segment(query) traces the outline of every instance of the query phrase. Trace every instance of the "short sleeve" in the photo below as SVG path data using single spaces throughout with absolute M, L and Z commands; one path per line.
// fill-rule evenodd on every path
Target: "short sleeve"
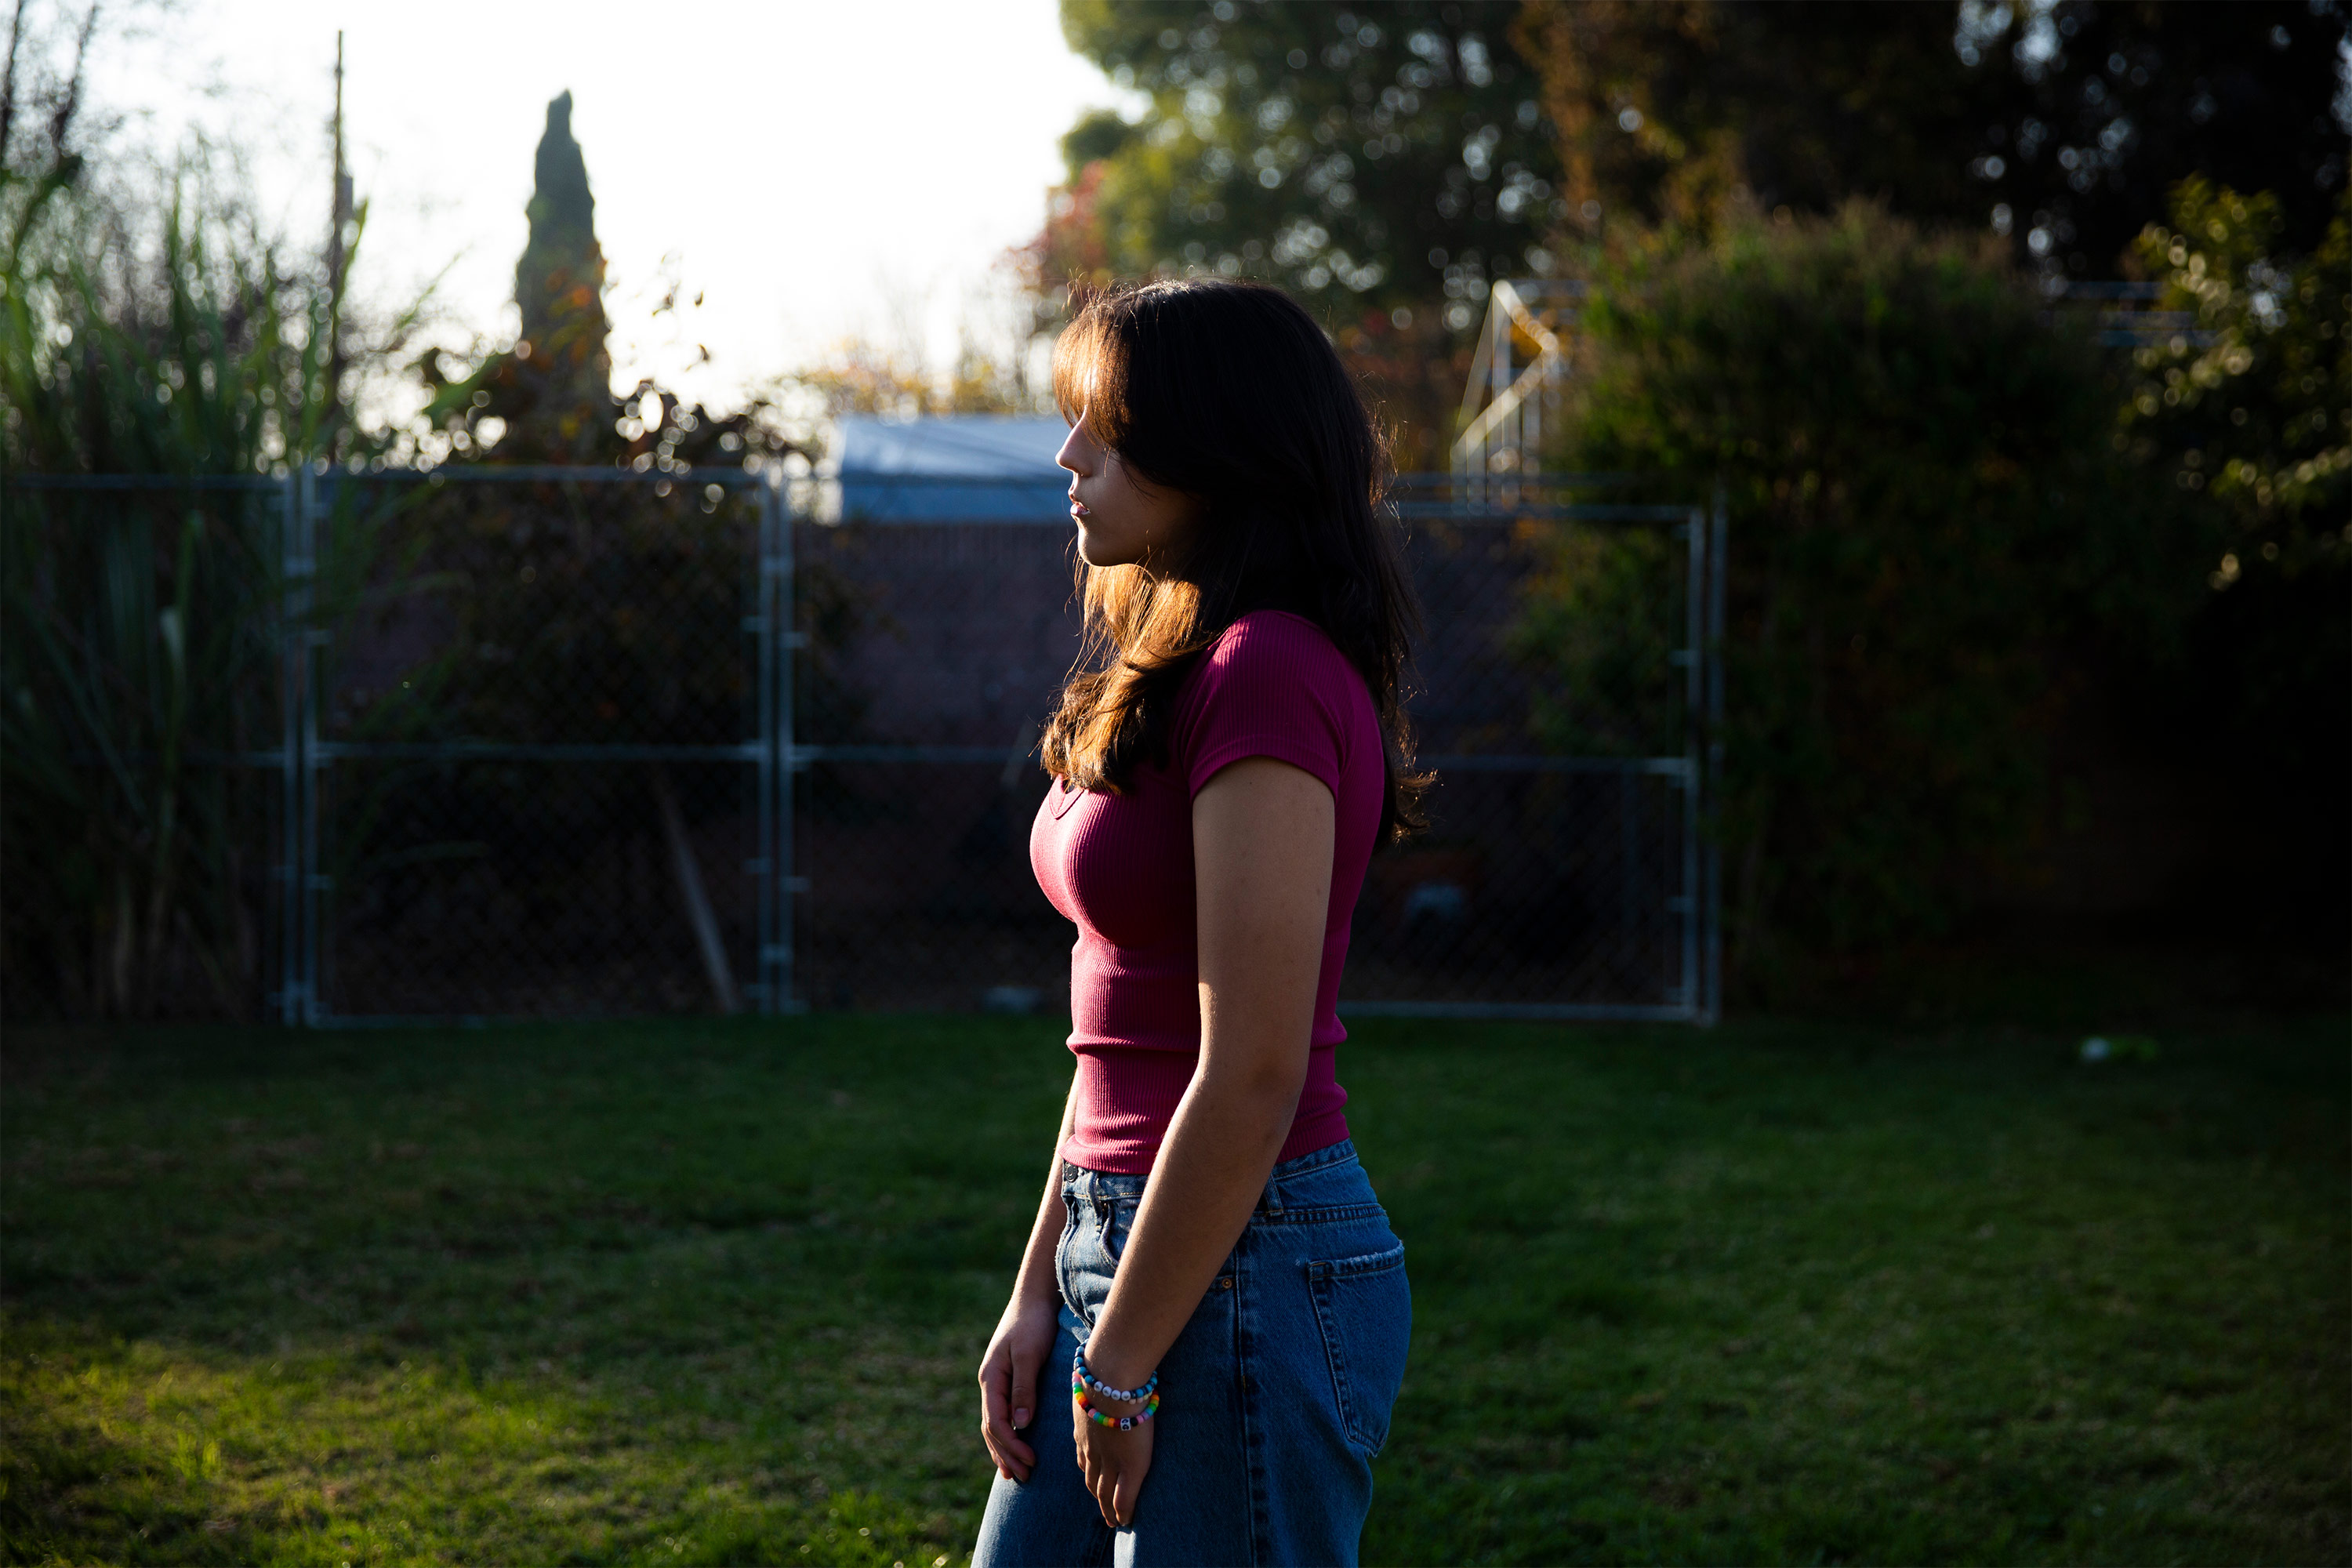
M 1178 707 L 1171 737 L 1171 756 L 1191 795 L 1196 795 L 1220 770 L 1246 757 L 1268 756 L 1301 768 L 1338 795 L 1350 758 L 1349 689 L 1360 679 L 1320 628 L 1296 615 L 1257 611 L 1236 621 L 1205 655 Z

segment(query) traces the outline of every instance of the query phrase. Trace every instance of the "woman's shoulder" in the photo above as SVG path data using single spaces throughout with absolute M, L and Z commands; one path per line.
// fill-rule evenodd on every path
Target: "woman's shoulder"
M 1246 756 L 1271 756 L 1302 768 L 1336 791 L 1363 766 L 1379 766 L 1377 721 L 1364 680 L 1323 629 L 1307 617 L 1283 611 L 1256 610 L 1237 618 L 1206 648 L 1176 711 L 1171 740 L 1176 771 L 1196 793 L 1217 769 Z
M 1310 618 L 1287 610 L 1258 609 L 1244 614 L 1224 628 L 1207 651 L 1202 662 L 1212 679 L 1249 680 L 1270 679 L 1319 682 L 1345 678 L 1358 685 L 1361 679 L 1325 630 Z
M 1284 711 L 1320 712 L 1324 721 L 1344 731 L 1372 717 L 1371 699 L 1364 679 L 1321 626 L 1308 617 L 1288 611 L 1259 609 L 1235 618 L 1204 651 L 1180 701 L 1181 725 L 1220 722 L 1208 715 L 1222 711 L 1235 721 L 1268 720 Z

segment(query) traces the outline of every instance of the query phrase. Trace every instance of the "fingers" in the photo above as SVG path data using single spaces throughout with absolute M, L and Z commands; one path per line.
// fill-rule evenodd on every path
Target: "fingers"
M 977 1374 L 982 1398 L 981 1435 L 1000 1474 L 1007 1479 L 1013 1479 L 1007 1458 L 999 1442 L 1003 1424 L 995 1415 L 1002 1403 L 1000 1389 L 1003 1373 L 995 1347 L 992 1346 Z
M 1106 1526 L 1115 1530 L 1119 1527 L 1113 1502 L 1118 1471 L 1106 1466 L 1095 1470 L 1089 1475 L 1089 1487 L 1095 1498 Z
M 1004 1387 L 997 1363 L 983 1366 L 981 1381 L 982 1398 L 982 1436 L 1002 1475 L 1014 1481 L 1026 1481 L 1034 1461 L 1034 1452 L 1014 1434 Z
M 1152 1451 L 1148 1434 L 1124 1434 L 1116 1437 L 1089 1432 L 1082 1421 L 1074 1434 L 1077 1462 L 1085 1487 L 1095 1500 L 1107 1529 L 1122 1530 L 1134 1524 L 1140 1490 L 1150 1468 Z
M 1101 1451 L 1088 1440 L 1091 1434 L 1081 1416 L 1073 1426 L 1076 1459 L 1084 1486 L 1096 1501 L 1107 1526 L 1116 1528 L 1110 1503 L 1113 1474 Z
M 983 1434 L 1001 1470 L 1008 1479 L 1016 1481 L 1027 1481 L 1034 1464 L 1034 1451 L 1018 1437 L 1000 1429 Z
M 1142 1468 L 1132 1462 L 1134 1457 L 1122 1453 L 1108 1453 L 1083 1446 L 1077 1457 L 1087 1490 L 1095 1500 L 1106 1527 L 1116 1531 L 1133 1523 L 1136 1498 L 1141 1484 Z
M 1034 1453 L 1018 1439 L 1002 1432 L 990 1429 L 984 1422 L 982 1428 L 983 1440 L 999 1472 L 1005 1479 L 1017 1482 L 1026 1482 L 1034 1468 Z
M 1011 1423 L 1014 1428 L 1026 1428 L 1035 1410 L 1039 1369 L 1034 1359 L 1016 1352 L 1013 1357 L 1007 1397 L 1012 1411 Z
M 1029 1481 L 1031 1455 L 1025 1458 L 1015 1450 L 1022 1442 L 998 1432 L 991 1432 L 984 1421 L 981 1423 L 981 1441 L 988 1445 L 988 1457 L 999 1474 L 1009 1481 Z

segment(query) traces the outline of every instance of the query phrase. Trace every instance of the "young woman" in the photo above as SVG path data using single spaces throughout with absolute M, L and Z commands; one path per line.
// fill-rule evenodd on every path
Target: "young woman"
M 1402 1253 L 1349 1142 L 1333 1052 L 1344 1035 L 1334 1010 L 1352 913 L 1374 844 L 1412 820 L 1417 792 L 1397 689 L 1412 612 L 1394 543 L 1372 509 L 1381 448 L 1360 396 L 1312 318 L 1278 290 L 1229 280 L 1153 283 L 1094 297 L 1061 339 L 1054 384 L 1071 432 L 1063 450 L 1081 556 L 1088 644 L 1043 742 L 1053 784 L 1032 828 L 1031 861 L 1047 896 L 1074 923 L 1070 1046 L 1078 1059 L 1053 1165 L 1013 1291 L 981 1366 L 983 1437 L 997 1466 L 976 1564 L 1352 1563 L 1406 1356 L 1411 1309 Z

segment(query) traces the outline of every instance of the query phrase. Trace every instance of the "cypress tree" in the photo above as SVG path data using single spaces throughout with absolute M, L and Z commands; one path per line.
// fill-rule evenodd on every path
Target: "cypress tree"
M 582 152 L 571 131 L 572 95 L 567 90 L 551 101 L 535 160 L 535 191 L 528 205 L 529 238 L 516 271 L 516 296 L 521 317 L 521 342 L 517 346 L 508 451 L 527 460 L 590 461 L 614 442 L 607 319 L 601 297 L 607 268 L 593 230 L 593 204 Z

